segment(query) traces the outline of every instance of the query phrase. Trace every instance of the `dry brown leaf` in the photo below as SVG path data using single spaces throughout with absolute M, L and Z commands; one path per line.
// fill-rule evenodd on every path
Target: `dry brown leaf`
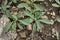
M 19 33 L 21 37 L 22 38 L 26 38 L 26 33 L 27 32 L 23 31 Z

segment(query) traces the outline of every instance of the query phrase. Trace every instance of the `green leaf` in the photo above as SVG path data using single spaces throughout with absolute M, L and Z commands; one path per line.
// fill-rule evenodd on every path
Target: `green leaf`
M 1 7 L 3 11 L 4 14 L 8 16 L 7 17 L 11 18 L 12 20 L 12 16 L 10 11 L 6 9 L 10 6 L 8 5 L 2 5 Z
M 29 10 L 31 10 L 31 9 L 27 3 L 20 3 L 20 5 L 19 3 L 17 7 L 20 8 L 25 8 Z
M 15 3 L 18 1 L 16 0 L 10 0 Z
M 5 14 L 10 18 L 12 19 L 13 18 L 11 13 L 9 13 L 11 12 L 7 10 L 5 11 L 6 13 Z
M 5 5 L 1 5 L 1 7 L 4 11 L 5 10 L 11 6 L 9 5 L 3 4 Z
M 32 18 L 33 19 L 34 19 L 34 15 L 30 12 L 28 11 L 23 12 L 26 13 L 24 14 Z
M 41 10 L 39 11 L 44 11 L 44 10 L 42 6 L 37 4 L 34 4 L 35 10 L 36 11 Z
M 16 30 L 16 22 L 13 22 L 12 27 L 12 29 Z
M 35 12 L 35 17 L 38 19 L 46 13 L 44 12 Z
M 56 22 L 60 22 L 60 18 L 55 19 L 58 21 Z
M 23 28 L 19 22 L 18 25 L 19 29 L 21 29 L 22 31 Z
M 59 33 L 60 32 L 56 31 L 56 35 L 57 39 L 58 40 L 60 39 L 59 37 Z
M 33 26 L 33 31 L 35 31 L 36 33 L 37 27 L 36 23 L 35 22 Z
M 7 6 L 6 8 L 7 5 L 1 5 L 2 9 L 5 10 L 6 10 Z
M 37 0 L 30 0 L 31 2 L 35 2 Z
M 17 18 L 23 17 L 25 15 L 23 13 L 19 13 L 15 16 L 17 16 Z
M 43 0 L 35 0 L 38 1 L 45 1 Z
M 37 27 L 37 31 L 41 30 L 42 28 L 40 21 L 37 20 L 36 23 Z
M 60 7 L 58 4 L 55 3 L 51 5 L 54 7 Z
M 54 0 L 59 4 L 60 6 L 60 1 L 59 0 Z
M 47 19 L 40 19 L 40 22 L 42 22 L 46 24 L 52 24 L 52 21 Z
M 33 22 L 33 19 L 29 18 L 21 20 L 20 21 L 21 23 L 25 25 L 28 25 Z
M 7 32 L 10 28 L 13 22 L 11 22 L 7 24 L 3 29 L 4 32 Z
M 41 12 L 39 16 L 41 17 L 42 16 L 46 13 L 45 12 Z
M 13 15 L 12 16 L 14 20 L 17 20 L 17 16 Z
M 2 8 L 4 12 L 5 15 L 8 15 L 6 16 L 10 18 L 13 19 L 12 14 L 10 11 L 4 8 Z
M 9 2 L 8 5 L 11 5 L 12 3 L 13 2 Z

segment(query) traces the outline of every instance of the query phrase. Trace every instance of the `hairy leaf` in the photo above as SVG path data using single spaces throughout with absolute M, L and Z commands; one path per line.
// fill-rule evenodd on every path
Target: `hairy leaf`
M 40 21 L 37 20 L 36 23 L 37 27 L 37 31 L 41 30 L 42 28 Z
M 25 25 L 28 25 L 33 22 L 33 19 L 29 18 L 25 19 L 19 21 Z
M 35 22 L 33 26 L 33 31 L 35 31 L 36 33 L 37 27 L 36 23 Z
M 9 10 L 5 9 L 7 8 L 7 5 L 2 5 L 1 7 L 3 10 L 4 14 L 5 14 L 10 18 L 12 18 L 12 16 Z
M 60 7 L 58 4 L 55 3 L 51 5 L 54 7 Z
M 42 6 L 37 4 L 34 4 L 35 10 L 36 11 L 41 10 L 39 11 L 44 11 L 44 10 Z
M 44 12 L 35 12 L 35 17 L 38 19 L 46 13 Z
M 17 18 L 23 17 L 25 15 L 21 13 L 19 13 L 15 16 L 17 16 Z
M 33 19 L 34 19 L 34 15 L 32 15 L 32 13 L 28 11 L 23 12 L 26 13 L 24 14 L 32 18 Z
M 60 18 L 55 19 L 59 22 L 60 22 Z
M 12 18 L 12 14 L 8 9 L 7 11 L 7 7 L 10 7 L 7 5 L 2 5 L 1 8 L 3 9 L 3 13 L 9 17 L 9 18 L 14 19 Z
M 7 32 L 10 28 L 13 22 L 11 22 L 7 24 L 3 29 L 4 32 Z
M 46 24 L 52 24 L 51 20 L 45 19 L 40 19 L 40 22 L 42 22 Z
M 60 1 L 59 0 L 54 0 L 59 4 L 60 6 Z
M 12 16 L 14 20 L 17 20 L 17 16 L 13 15 Z
M 4 10 L 4 14 L 8 16 L 6 17 L 13 19 L 12 14 L 9 10 Z
M 2 8 L 5 12 L 7 9 L 8 7 L 9 9 L 10 5 L 3 4 L 5 5 L 1 5 L 1 10 Z
M 20 5 L 19 3 L 17 7 L 20 8 L 25 8 L 29 10 L 31 9 L 27 3 L 20 3 Z
M 16 22 L 13 22 L 12 27 L 12 29 L 16 30 Z
M 19 22 L 18 25 L 19 29 L 21 29 L 22 31 L 23 28 L 20 24 Z

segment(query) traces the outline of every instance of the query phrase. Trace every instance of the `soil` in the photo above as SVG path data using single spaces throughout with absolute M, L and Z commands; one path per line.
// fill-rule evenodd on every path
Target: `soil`
M 47 18 L 53 21 L 54 23 L 51 25 L 49 25 L 42 23 L 43 28 L 40 32 L 36 32 L 32 33 L 32 30 L 25 30 L 27 29 L 21 30 L 17 29 L 17 38 L 16 36 L 15 40 L 57 40 L 56 32 L 57 30 L 60 35 L 60 23 L 56 22 L 54 22 L 55 18 L 59 16 L 60 16 L 60 8 L 56 8 L 52 7 L 52 3 L 56 2 L 53 0 L 51 0 L 51 2 L 48 0 L 43 1 L 45 2 L 34 2 L 37 3 L 41 4 L 44 8 L 46 15 L 45 13 L 46 18 Z M 18 11 L 23 11 L 23 9 L 19 10 L 21 9 L 18 10 L 17 8 L 12 9 L 13 5 L 15 8 L 17 5 L 18 3 L 19 5 L 19 2 L 15 4 L 13 3 L 11 4 L 11 8 L 8 9 L 15 12 Z M 0 10 L 0 19 L 2 17 L 3 13 L 1 9 Z M 3 2 L 4 1 L 0 0 L 0 4 L 3 4 Z M 32 36 L 33 33 L 33 38 Z M 44 16 L 43 15 L 43 17 L 44 17 Z

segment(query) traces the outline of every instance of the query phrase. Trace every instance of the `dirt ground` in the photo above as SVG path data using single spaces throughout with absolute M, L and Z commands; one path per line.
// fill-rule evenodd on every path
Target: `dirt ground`
M 17 37 L 14 40 L 57 40 L 57 36 L 56 33 L 59 33 L 60 34 L 60 23 L 57 22 L 54 22 L 55 18 L 57 17 L 60 16 L 60 8 L 54 8 L 54 7 L 52 7 L 52 3 L 56 2 L 54 0 L 51 0 L 51 2 L 49 0 L 45 0 L 43 2 L 35 2 L 35 3 L 38 3 L 41 4 L 44 7 L 44 10 L 45 10 L 45 15 L 44 16 L 42 16 L 42 18 L 47 18 L 47 19 L 50 19 L 51 21 L 53 21 L 53 24 L 52 25 L 47 25 L 47 24 L 42 23 L 43 29 L 40 32 L 34 32 L 34 33 L 32 33 L 32 30 L 26 30 L 25 28 L 24 30 L 20 30 L 17 28 L 16 33 L 17 33 Z M 17 8 L 14 9 L 14 8 L 12 8 L 13 6 L 16 7 L 19 2 L 15 4 L 13 3 L 11 4 L 11 8 L 8 9 L 15 12 L 18 11 Z M 0 9 L 0 19 L 4 14 L 3 14 L 3 11 Z M 0 0 L 0 4 L 3 4 L 5 1 L 3 1 L 1 2 L 1 0 Z M 22 11 L 22 9 L 20 10 L 19 11 Z M 34 35 L 32 36 L 32 35 Z M 59 36 L 60 36 L 60 35 Z M 60 38 L 60 37 L 59 37 Z M 60 39 L 59 40 L 60 40 Z

